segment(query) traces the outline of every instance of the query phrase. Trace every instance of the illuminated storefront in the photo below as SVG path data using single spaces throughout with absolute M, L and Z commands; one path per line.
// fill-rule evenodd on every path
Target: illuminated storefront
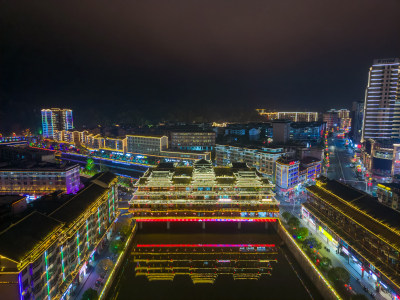
M 326 237 L 327 241 L 337 248 L 337 251 L 343 253 L 358 266 L 357 270 L 363 277 L 366 273 L 375 279 L 377 291 L 384 289 L 394 297 L 400 294 L 400 276 L 398 275 L 400 258 L 399 254 L 400 246 L 399 242 L 400 238 L 398 221 L 400 213 L 380 203 L 376 199 L 369 195 L 336 181 L 323 178 L 319 178 L 315 186 L 307 187 L 308 195 L 307 201 L 302 206 L 302 215 L 305 220 L 314 225 L 316 230 Z

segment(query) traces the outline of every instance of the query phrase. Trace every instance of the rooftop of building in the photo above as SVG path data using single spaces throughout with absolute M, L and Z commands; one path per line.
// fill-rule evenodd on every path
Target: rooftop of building
M 140 133 L 136 134 L 132 133 L 133 134 L 127 134 L 126 137 L 136 137 L 141 138 L 139 137 L 150 138 L 158 138 L 158 139 L 163 137 L 167 137 L 167 136 L 160 134 L 144 133 Z
M 285 156 L 281 156 L 276 162 L 282 164 L 288 165 L 291 164 L 299 163 L 301 162 L 297 159 L 292 157 Z
M 292 122 L 290 126 L 292 128 L 300 128 L 315 127 L 319 127 L 325 124 L 327 122 L 320 121 L 317 121 L 313 122 Z
M 367 139 L 367 142 L 370 142 L 378 144 L 382 148 L 393 148 L 393 145 L 398 144 L 400 144 L 400 139 L 394 138 L 390 138 L 392 139 Z
M 59 220 L 68 225 L 78 218 L 80 214 L 85 211 L 102 195 L 107 192 L 109 185 L 117 178 L 114 174 L 110 172 L 106 172 L 104 173 L 100 173 L 95 176 L 85 188 L 80 191 L 59 207 L 49 214 L 52 218 Z
M 0 171 L 38 171 L 42 172 L 49 171 L 49 172 L 56 171 L 66 171 L 75 168 L 79 168 L 78 164 L 62 162 L 61 164 L 56 162 L 40 162 L 32 160 L 20 160 L 22 161 L 6 162 L 0 163 Z
M 257 142 L 250 144 L 251 143 L 247 143 L 247 145 L 235 144 L 217 144 L 216 147 L 221 146 L 230 147 L 234 147 L 244 149 L 252 150 L 269 153 L 280 153 L 284 152 L 284 147 L 274 146 L 267 145 L 262 143 L 263 142 Z
M 322 177 L 317 181 L 317 185 L 307 187 L 308 191 L 317 196 L 334 208 L 353 220 L 384 241 L 400 251 L 400 213 L 393 209 L 378 202 L 377 199 L 368 194 L 362 192 L 340 182 Z
M 9 151 L 21 153 L 28 153 L 44 155 L 50 155 L 53 153 L 49 151 L 44 149 L 36 148 L 25 146 L 16 146 L 0 145 L 0 151 L 5 150 L 5 151 Z
M 215 179 L 218 184 L 232 184 L 241 178 L 259 178 L 263 184 L 270 184 L 267 178 L 263 177 L 256 169 L 248 167 L 246 163 L 238 162 L 233 162 L 230 166 L 218 167 L 213 166 L 211 162 L 203 159 L 196 161 L 191 167 L 182 167 L 176 166 L 172 163 L 160 163 L 157 167 L 149 168 L 147 172 L 137 182 L 138 185 L 146 185 L 152 178 L 165 179 L 170 178 L 173 184 L 190 184 L 195 174 L 209 174 Z
M 9 205 L 17 202 L 27 197 L 23 196 L 15 195 L 0 195 L 0 206 L 3 205 Z
M 32 213 L 23 218 L 0 233 L 0 255 L 8 258 L 16 262 L 20 262 L 39 244 L 45 241 L 48 236 L 62 226 L 62 222 L 38 212 L 32 212 Z
M 392 189 L 396 190 L 400 190 L 400 183 L 396 183 L 392 182 L 394 183 L 380 183 L 376 186 L 379 188 L 384 188 L 388 190 L 392 190 Z
M 197 127 L 183 127 L 171 128 L 168 130 L 172 133 L 211 133 L 216 134 L 214 133 L 216 132 L 211 129 L 203 129 L 199 127 L 195 126 Z

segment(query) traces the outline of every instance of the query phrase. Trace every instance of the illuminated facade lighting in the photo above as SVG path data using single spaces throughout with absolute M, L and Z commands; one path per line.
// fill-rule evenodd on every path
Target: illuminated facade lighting
M 130 210 L 137 221 L 150 222 L 170 221 L 187 222 L 273 222 L 278 218 L 279 204 L 275 199 L 273 191 L 273 185 L 266 178 L 261 176 L 256 170 L 248 167 L 244 164 L 234 164 L 230 167 L 213 167 L 210 161 L 201 160 L 194 163 L 193 167 L 175 167 L 171 164 L 161 164 L 156 168 L 150 168 L 136 184 L 137 189 L 130 203 Z
M 56 132 L 57 131 L 65 130 L 69 130 L 73 129 L 73 123 L 72 110 L 66 109 L 53 108 L 51 109 L 42 109 L 41 114 L 42 112 L 42 133 L 43 137 L 53 139 Z
M 397 75 L 400 69 L 400 58 L 395 58 L 393 59 L 379 59 L 375 60 L 369 72 L 368 84 L 366 89 L 364 103 L 364 114 L 361 143 L 362 142 L 369 138 L 380 139 L 400 138 L 400 116 L 397 112 L 397 106 L 396 101 L 390 101 L 392 100 L 399 99 L 400 93 L 400 83 Z M 388 122 L 391 124 L 390 128 L 383 128 L 383 125 Z M 377 79 L 376 76 L 382 77 Z M 379 75 L 375 73 L 379 71 Z M 370 126 L 372 125 L 377 125 L 374 127 Z

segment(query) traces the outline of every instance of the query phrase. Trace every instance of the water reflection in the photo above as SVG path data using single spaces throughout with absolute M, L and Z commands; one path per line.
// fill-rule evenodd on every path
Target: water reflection
M 234 280 L 258 280 L 263 276 L 270 276 L 278 256 L 278 247 L 274 244 L 137 244 L 133 247 L 132 254 L 135 266 L 135 276 L 144 276 L 150 281 L 160 281 L 162 280 L 173 281 L 176 275 L 185 275 L 189 276 L 194 284 L 201 283 L 214 283 L 219 275 L 231 275 Z

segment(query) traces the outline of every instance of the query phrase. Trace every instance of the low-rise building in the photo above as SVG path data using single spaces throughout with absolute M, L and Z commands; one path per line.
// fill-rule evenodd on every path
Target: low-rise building
M 396 183 L 379 183 L 381 184 L 377 184 L 377 188 L 376 192 L 377 192 L 378 201 L 385 205 L 389 206 L 393 209 L 398 210 L 400 211 L 400 184 Z
M 367 170 L 370 177 L 373 177 L 380 182 L 388 182 L 392 181 L 392 177 L 400 174 L 400 139 L 366 139 L 362 145 L 361 152 L 361 156 L 363 163 Z
M 75 287 L 84 277 L 87 268 L 93 258 L 93 254 L 102 247 L 105 238 L 109 238 L 118 212 L 116 177 L 110 173 L 100 173 L 82 190 L 77 194 L 62 201 L 53 201 L 42 206 L 0 233 L 0 278 L 0 293 L 2 298 L 11 300 L 30 299 L 69 299 L 72 291 Z
M 0 194 L 20 194 L 35 197 L 51 193 L 57 191 L 65 191 L 67 194 L 72 193 L 76 193 L 80 187 L 80 177 L 79 172 L 80 168 L 78 164 L 62 164 L 46 162 L 23 161 L 19 163 L 9 164 L 2 164 L 0 167 Z
M 292 191 L 297 185 L 302 184 L 309 182 L 315 181 L 321 173 L 321 167 L 322 163 L 321 159 L 307 157 L 301 160 L 295 159 L 296 158 L 280 157 L 276 162 L 275 183 L 277 187 L 279 192 L 284 194 Z
M 398 299 L 400 292 L 400 213 L 393 209 L 379 202 L 376 198 L 337 181 L 321 177 L 315 185 L 307 187 L 307 201 L 302 204 L 302 216 L 304 220 L 325 238 L 329 244 L 337 248 L 338 252 L 348 257 L 349 266 L 363 276 L 367 274 L 374 280 L 377 291 L 393 299 Z
M 265 147 L 259 148 L 250 148 L 238 147 L 227 145 L 217 145 L 215 149 L 216 149 L 216 154 L 215 161 L 218 166 L 225 166 L 235 162 L 242 162 L 246 163 L 250 167 L 254 167 L 260 172 L 272 176 L 274 173 L 276 160 L 286 153 L 283 148 L 269 148 Z
M 326 130 L 326 122 L 294 122 L 290 124 L 290 139 L 294 141 L 302 141 L 312 143 L 319 143 L 322 141 L 324 134 Z

